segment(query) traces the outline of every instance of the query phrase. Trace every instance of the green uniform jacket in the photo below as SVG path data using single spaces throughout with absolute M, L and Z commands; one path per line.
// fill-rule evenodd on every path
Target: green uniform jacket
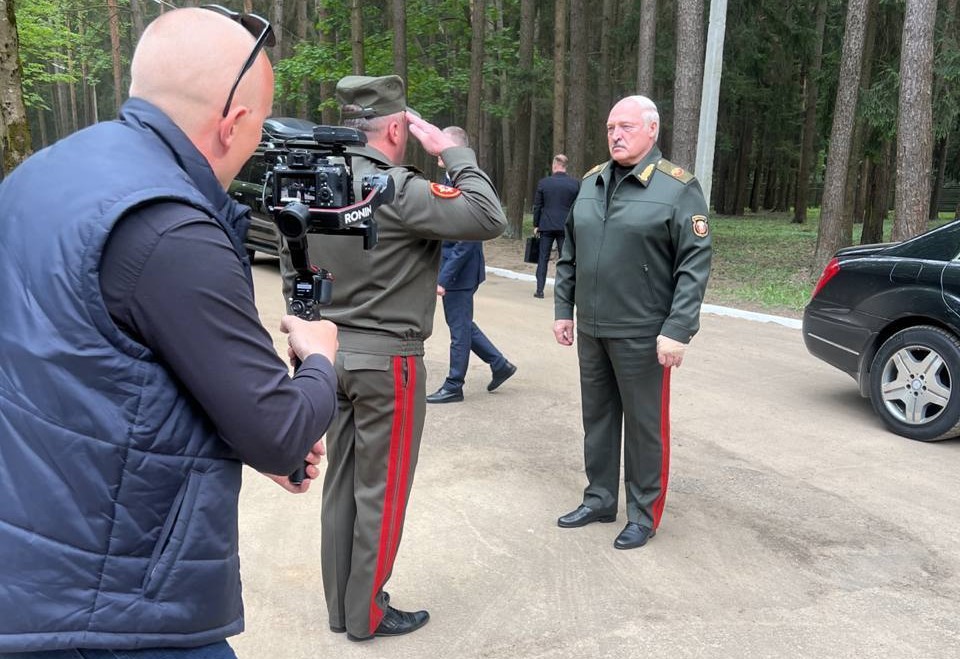
M 372 249 L 364 251 L 362 238 L 356 236 L 309 234 L 308 239 L 310 260 L 314 265 L 329 270 L 334 276 L 332 304 L 321 308 L 321 316 L 336 323 L 341 331 L 357 331 L 403 339 L 424 340 L 432 333 L 442 240 L 485 240 L 495 238 L 503 232 L 507 222 L 496 191 L 488 176 L 478 167 L 473 149 L 462 147 L 445 149 L 441 155 L 457 191 L 433 184 L 414 168 L 393 164 L 379 151 L 371 147 L 349 148 L 358 200 L 362 178 L 367 174 L 388 173 L 395 185 L 394 201 L 377 209 L 375 216 L 378 227 L 379 243 Z M 296 274 L 288 264 L 284 269 L 285 291 L 289 291 Z
M 650 337 L 660 334 L 687 344 L 699 328 L 699 314 L 709 275 L 711 256 L 711 242 L 707 222 L 707 206 L 699 184 L 693 176 L 663 158 L 656 147 L 619 182 L 607 207 L 607 189 L 611 183 L 612 161 L 588 171 L 566 222 L 564 250 L 556 266 L 555 319 L 573 319 L 576 306 L 578 330 L 596 338 Z

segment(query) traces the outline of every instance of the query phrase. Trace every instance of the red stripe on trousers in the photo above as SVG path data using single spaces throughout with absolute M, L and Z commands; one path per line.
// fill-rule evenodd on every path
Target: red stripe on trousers
M 404 409 L 407 413 L 403 414 L 403 425 L 401 433 L 403 464 L 407 467 L 399 473 L 400 482 L 398 488 L 399 500 L 395 510 L 394 527 L 396 531 L 393 535 L 393 543 L 389 560 L 390 567 L 394 563 L 398 550 L 406 507 L 409 478 L 411 471 L 409 467 L 414 419 L 414 393 L 416 389 L 416 365 L 414 356 L 406 356 L 408 377 L 404 394 Z
M 658 528 L 662 516 L 667 490 L 669 471 L 670 449 L 670 420 L 669 413 L 670 391 L 670 368 L 664 368 L 661 396 L 660 419 L 661 461 L 660 486 L 660 494 L 654 502 L 652 507 L 653 527 L 654 531 Z
M 377 556 L 377 564 L 370 601 L 370 633 L 374 634 L 385 612 L 377 606 L 376 597 L 392 569 L 396 544 L 394 529 L 395 519 L 402 519 L 402 515 L 398 518 L 396 511 L 405 509 L 405 490 L 398 488 L 398 480 L 402 486 L 408 478 L 397 468 L 406 464 L 409 454 L 410 440 L 408 436 L 410 432 L 409 411 L 412 407 L 412 396 L 405 391 L 403 367 L 405 358 L 398 356 L 393 358 L 394 388 L 394 408 L 383 507 Z

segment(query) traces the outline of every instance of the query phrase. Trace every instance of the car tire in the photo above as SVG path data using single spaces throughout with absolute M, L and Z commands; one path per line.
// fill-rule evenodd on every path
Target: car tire
M 957 436 L 960 432 L 960 341 L 954 334 L 934 326 L 917 326 L 899 331 L 884 342 L 872 361 L 869 382 L 872 405 L 887 427 L 896 434 L 919 441 L 935 441 Z

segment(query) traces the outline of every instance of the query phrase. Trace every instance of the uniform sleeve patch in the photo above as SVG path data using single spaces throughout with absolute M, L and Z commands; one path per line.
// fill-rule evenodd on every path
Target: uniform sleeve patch
M 437 183 L 431 183 L 430 186 L 431 193 L 435 196 L 442 199 L 452 199 L 460 196 L 462 193 L 459 188 L 448 186 Z
M 709 227 L 707 217 L 703 215 L 692 215 L 692 229 L 694 234 L 699 237 L 706 237 L 709 232 Z

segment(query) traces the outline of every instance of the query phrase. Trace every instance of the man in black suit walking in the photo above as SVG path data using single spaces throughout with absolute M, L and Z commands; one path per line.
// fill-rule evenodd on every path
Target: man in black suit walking
M 579 182 L 566 174 L 568 159 L 564 154 L 556 154 L 552 162 L 552 175 L 540 180 L 537 186 L 533 210 L 534 236 L 539 237 L 539 255 L 536 273 L 536 290 L 534 296 L 538 298 L 544 298 L 544 288 L 549 258 L 554 241 L 556 240 L 558 253 L 562 252 L 564 237 L 564 224 L 571 206 L 579 191 Z
M 426 397 L 426 403 L 445 403 L 463 401 L 463 388 L 471 351 L 478 355 L 491 368 L 492 378 L 487 387 L 488 392 L 495 390 L 516 372 L 516 367 L 508 361 L 473 321 L 473 298 L 479 286 L 485 279 L 485 263 L 481 241 L 443 241 L 442 258 L 437 287 L 437 294 L 442 297 L 445 319 L 450 331 L 450 363 L 448 375 L 441 388 Z M 443 129 L 459 146 L 468 146 L 468 136 L 461 127 L 451 126 Z M 445 185 L 453 185 L 448 176 Z M 442 158 L 437 162 L 444 167 Z

